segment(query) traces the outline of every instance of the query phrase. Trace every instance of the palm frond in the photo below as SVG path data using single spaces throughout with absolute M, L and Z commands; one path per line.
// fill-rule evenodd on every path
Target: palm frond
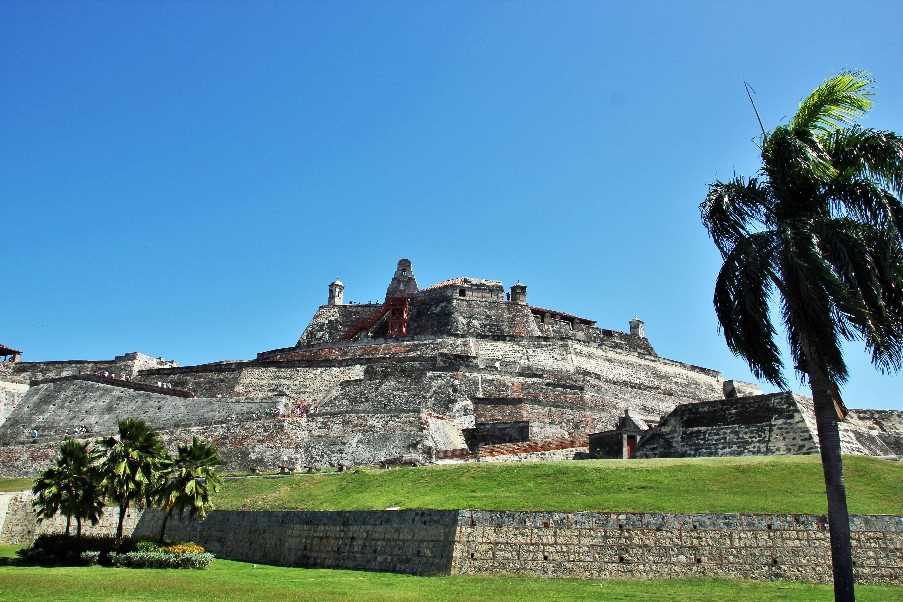
M 772 203 L 767 185 L 761 183 L 755 178 L 746 179 L 738 176 L 727 182 L 717 181 L 709 186 L 709 190 L 705 199 L 700 205 L 700 212 L 703 223 L 722 255 L 726 256 L 733 248 L 738 240 L 749 235 L 749 228 L 757 223 L 766 224 L 770 221 Z
M 784 303 L 782 307 L 785 326 L 788 332 L 794 361 L 798 370 L 805 373 L 810 358 L 806 357 L 800 342 L 804 336 L 812 349 L 817 350 L 819 356 L 817 360 L 825 373 L 834 383 L 843 383 L 847 377 L 847 368 L 843 358 L 840 341 L 844 333 L 843 319 L 839 320 L 838 311 L 842 312 L 844 320 L 849 317 L 844 310 L 853 302 L 843 296 L 846 294 L 841 283 L 819 252 L 816 236 L 808 227 L 792 222 L 783 224 L 781 231 L 782 246 L 780 262 L 780 278 Z
M 893 132 L 887 132 L 855 126 L 834 131 L 824 141 L 826 151 L 844 179 L 865 178 L 894 193 L 898 199 L 903 198 L 903 138 Z
M 873 81 L 869 75 L 860 71 L 847 71 L 830 78 L 824 82 L 802 101 L 796 113 L 790 122 L 790 129 L 799 135 L 809 131 L 827 135 L 840 127 L 851 123 L 869 109 L 872 105 L 871 98 Z
M 714 303 L 716 312 L 729 349 L 734 353 L 745 358 L 756 378 L 763 378 L 781 388 L 786 384 L 781 374 L 783 366 L 779 350 L 774 340 L 776 331 L 769 314 L 769 303 L 776 275 L 773 261 L 778 251 L 779 240 L 774 231 L 765 231 L 740 238 L 726 257 L 716 280 Z

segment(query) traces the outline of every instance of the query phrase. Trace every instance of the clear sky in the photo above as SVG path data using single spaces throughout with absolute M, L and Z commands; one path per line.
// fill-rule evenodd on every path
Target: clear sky
M 262 350 L 292 345 L 337 276 L 345 281 L 347 300 L 381 299 L 398 257 L 410 257 L 421 286 L 459 274 L 528 283 L 530 303 L 592 317 L 604 328 L 623 329 L 634 315 L 645 319 L 649 338 L 660 354 L 750 379 L 745 363 L 730 354 L 717 330 L 710 298 L 720 259 L 699 222 L 697 207 L 710 181 L 757 170 L 756 123 L 742 85 L 752 83 L 767 128 L 787 120 L 801 98 L 826 77 L 846 68 L 866 68 L 878 79 L 876 104 L 865 125 L 903 132 L 903 3 L 899 2 L 449 2 L 7 2 L 0 3 L 0 283 L 0 342 L 25 350 L 25 360 L 105 358 L 135 349 L 188 364 L 249 357 Z M 846 400 L 852 407 L 903 408 L 903 376 L 879 375 L 858 346 L 850 346 Z

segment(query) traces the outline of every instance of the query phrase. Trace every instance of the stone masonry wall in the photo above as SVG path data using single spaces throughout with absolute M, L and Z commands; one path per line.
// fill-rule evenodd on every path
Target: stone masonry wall
M 405 510 L 395 511 L 308 512 L 304 511 L 213 511 L 204 522 L 171 520 L 166 533 L 172 541 L 196 541 L 221 558 L 278 565 L 375 570 L 431 575 L 455 574 L 478 575 L 504 574 L 593 579 L 706 577 L 829 582 L 831 577 L 828 528 L 824 516 L 802 515 L 614 513 L 580 512 L 575 513 Z M 903 585 L 903 516 L 852 516 L 851 523 L 855 569 L 858 582 Z M 20 494 L 9 500 L 0 531 L 0 543 L 26 543 L 37 532 L 61 531 L 65 526 L 62 517 L 36 526 L 29 508 L 30 494 Z M 139 537 L 156 537 L 162 515 L 157 511 L 132 511 L 127 521 L 127 531 Z M 90 532 L 114 532 L 117 510 L 106 510 L 102 522 Z
M 699 514 L 695 515 L 645 514 L 505 512 L 462 511 L 459 518 L 452 574 L 522 574 L 551 577 L 586 578 L 646 578 L 723 577 L 761 580 L 774 579 L 827 582 L 831 579 L 829 536 L 825 518 L 809 515 Z M 903 516 L 854 516 L 851 521 L 856 576 L 860 582 L 903 584 Z
M 33 386 L 0 428 L 0 440 L 5 444 L 32 443 L 32 430 L 38 431 L 38 441 L 62 439 L 67 436 L 80 437 L 109 434 L 116 430 L 118 420 L 129 417 L 146 420 L 154 428 L 163 429 L 194 426 L 242 419 L 247 420 L 271 415 L 274 402 L 257 400 L 188 398 L 178 397 L 81 380 L 64 380 Z
M 667 457 L 730 456 L 817 453 L 817 439 L 803 412 L 791 393 L 779 393 L 758 396 L 681 405 L 663 419 L 659 427 L 646 435 L 639 441 L 635 456 L 640 458 Z
M 29 385 L 25 383 L 0 380 L 0 425 L 4 424 L 3 423 L 29 389 Z

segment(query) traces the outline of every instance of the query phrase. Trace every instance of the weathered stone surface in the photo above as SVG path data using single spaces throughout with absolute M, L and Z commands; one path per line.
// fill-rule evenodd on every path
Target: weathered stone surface
M 666 457 L 729 456 L 818 453 L 819 447 L 812 400 L 789 393 L 772 394 L 680 405 L 662 420 L 658 427 L 643 434 L 636 449 L 636 458 Z M 885 411 L 853 410 L 847 420 L 840 424 L 841 446 L 844 453 L 882 456 L 900 454 L 903 438 L 903 412 Z
M 731 409 L 735 400 L 721 403 L 725 381 L 719 372 L 659 357 L 646 336 L 645 324 L 634 319 L 629 333 L 599 328 L 593 320 L 526 304 L 526 287 L 518 283 L 509 302 L 500 281 L 458 277 L 418 291 L 411 264 L 400 262 L 389 291 L 407 296 L 391 313 L 392 320 L 405 319 L 405 336 L 387 338 L 390 305 L 342 305 L 333 282 L 328 304 L 319 308 L 295 346 L 261 352 L 252 360 L 179 367 L 170 361 L 132 352 L 107 361 L 23 362 L 0 368 L 0 474 L 35 474 L 52 456 L 52 448 L 65 436 L 94 437 L 115 431 L 115 419 L 128 416 L 144 419 L 174 442 L 202 433 L 218 441 L 229 470 L 240 471 L 380 463 L 413 456 L 421 463 L 466 447 L 463 432 L 481 423 L 527 421 L 530 441 L 576 440 L 614 428 L 625 410 L 653 422 L 679 406 L 679 410 L 645 446 L 646 455 L 721 455 L 755 453 L 811 453 L 811 412 L 765 400 L 759 413 Z M 863 414 L 858 424 L 843 427 L 846 451 L 884 455 L 903 450 L 903 420 L 887 414 Z M 113 374 L 124 382 L 85 382 L 86 376 L 98 373 Z M 671 428 L 685 419 L 701 421 L 699 427 Z M 749 386 L 736 380 L 729 390 L 749 393 Z
M 686 576 L 830 582 L 829 536 L 825 517 L 805 515 L 705 514 L 516 512 L 403 510 L 399 511 L 308 512 L 302 511 L 267 512 L 213 511 L 205 522 L 171 520 L 166 531 L 171 539 L 197 541 L 222 558 L 291 566 L 365 569 L 430 575 L 453 574 L 506 574 L 574 578 L 669 578 Z M 852 516 L 851 525 L 856 577 L 859 582 L 903 585 L 903 516 Z M 30 494 L 0 495 L 0 543 L 28 543 L 37 533 L 63 531 L 65 523 L 62 517 L 37 525 L 30 511 Z M 127 516 L 126 531 L 141 537 L 155 537 L 159 532 L 161 513 L 135 510 Z M 99 525 L 85 528 L 88 533 L 110 533 L 115 530 L 117 509 L 107 509 Z

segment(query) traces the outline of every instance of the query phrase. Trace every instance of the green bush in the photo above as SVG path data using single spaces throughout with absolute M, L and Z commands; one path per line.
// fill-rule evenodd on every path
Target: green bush
M 88 551 L 94 551 L 99 553 L 102 560 L 112 552 L 123 553 L 131 551 L 134 544 L 130 539 L 126 538 L 119 540 L 111 536 L 83 536 L 79 538 L 71 535 L 59 534 L 45 534 L 39 536 L 30 547 L 22 549 L 17 552 L 20 557 L 27 562 L 38 564 L 83 564 L 82 553 Z
M 171 554 L 163 552 L 145 552 L 135 551 L 122 554 L 111 553 L 109 558 L 112 565 L 119 567 L 144 568 L 173 568 L 206 569 L 213 561 L 214 557 L 211 553 L 191 554 Z
M 153 541 L 149 540 L 141 540 L 134 545 L 133 550 L 137 552 L 157 552 L 161 550 L 160 545 Z
M 94 565 L 98 564 L 100 560 L 101 552 L 97 551 L 85 551 L 80 554 L 81 561 L 88 565 Z

